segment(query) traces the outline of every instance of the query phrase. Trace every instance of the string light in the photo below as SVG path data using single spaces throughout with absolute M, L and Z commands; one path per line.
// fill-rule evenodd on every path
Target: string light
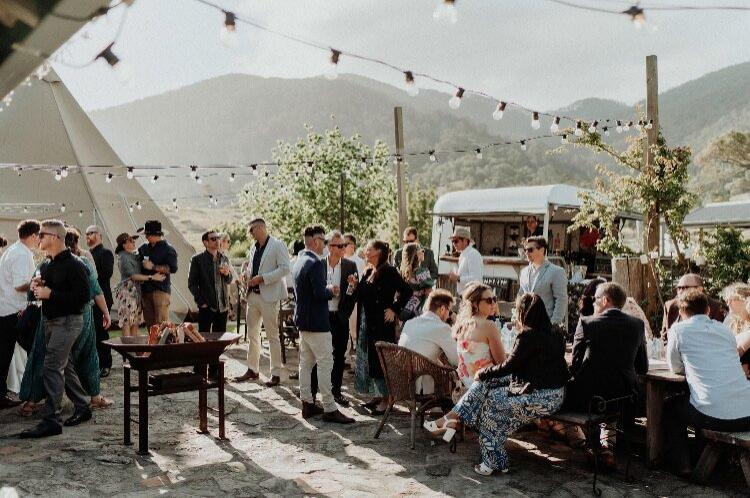
M 637 3 L 621 13 L 630 16 L 631 20 L 636 28 L 639 29 L 645 24 L 646 20 L 644 10 Z
M 454 94 L 449 101 L 449 107 L 455 110 L 459 108 L 465 91 L 465 89 L 459 86 Z
M 151 179 L 151 183 L 154 184 L 158 182 L 159 176 L 158 175 L 154 175 Z
M 505 109 L 506 109 L 507 103 L 501 101 L 497 106 L 492 115 L 492 118 L 497 121 L 501 120 L 503 117 Z
M 132 213 L 133 213 L 134 209 L 133 205 L 132 204 L 128 206 L 129 212 Z
M 69 173 L 68 168 L 67 166 L 63 166 L 61 170 L 61 174 L 62 178 L 67 178 Z
M 132 180 L 134 177 L 134 169 L 133 167 L 129 167 L 128 166 L 126 175 L 127 179 Z
M 198 184 L 202 184 L 202 178 L 200 176 L 196 175 L 195 178 L 196 183 Z
M 330 80 L 335 80 L 338 76 L 338 64 L 341 53 L 340 51 L 335 49 L 331 48 L 330 61 L 328 68 L 325 74 L 325 77 Z
M 229 179 L 230 183 L 234 183 L 236 178 L 236 177 L 235 173 L 230 173 L 230 175 Z
M 576 126 L 575 133 L 574 131 L 575 136 L 579 137 L 583 135 L 582 125 L 581 121 L 577 121 Z
M 568 144 L 568 141 L 567 134 L 563 134 L 561 138 L 561 143 L 564 144 Z
M 559 128 L 560 118 L 556 116 L 553 121 L 553 122 L 550 127 L 550 131 L 554 134 L 558 133 L 559 132 Z
M 476 148 L 475 150 L 476 158 L 480 160 L 484 157 L 483 156 L 481 148 Z
M 142 206 L 140 202 L 141 201 L 136 201 L 135 205 L 138 210 L 142 210 Z
M 626 132 L 628 132 L 629 131 L 631 126 L 633 126 L 633 122 L 631 121 L 630 121 L 623 126 L 623 130 Z
M 419 87 L 416 85 L 414 77 L 412 71 L 404 71 L 405 79 L 405 89 L 408 95 L 413 97 L 418 95 L 419 91 Z
M 114 42 L 112 42 L 96 56 L 94 60 L 98 59 L 102 59 L 106 61 L 106 63 L 110 65 L 114 71 L 118 79 L 122 82 L 126 82 L 131 79 L 132 74 L 130 70 L 129 65 L 119 59 L 119 58 L 112 50 Z
M 112 173 L 107 173 L 106 177 L 105 179 L 106 183 L 111 183 L 114 177 Z
M 64 213 L 66 211 L 66 207 L 65 203 L 62 203 L 60 209 L 61 213 Z
M 598 126 L 598 121 L 593 121 L 595 122 L 591 123 L 588 129 L 588 132 L 593 134 L 594 133 L 596 132 L 597 124 Z
M 604 126 L 603 128 L 604 136 L 610 136 L 610 134 L 609 130 L 607 126 Z
M 455 7 L 455 0 L 440 0 L 440 1 L 433 13 L 433 19 L 439 23 L 445 25 L 451 25 L 457 23 L 457 13 Z
M 531 125 L 532 129 L 538 130 L 540 128 L 539 113 L 535 111 L 534 111 L 532 115 L 532 120 Z
M 251 164 L 250 166 L 251 170 L 251 174 L 256 177 L 258 173 L 257 168 L 258 168 L 257 164 Z
M 645 124 L 645 128 L 648 130 L 651 130 L 653 127 L 653 119 L 652 119 L 648 121 L 649 122 Z
M 61 181 L 62 177 L 61 169 L 60 171 L 59 169 L 55 171 L 55 173 L 54 177 L 56 181 Z
M 16 173 L 17 173 L 17 176 L 21 177 L 22 167 L 20 166 L 16 166 L 13 168 Z
M 27 206 L 24 206 L 23 208 L 23 212 L 25 213 L 29 213 L 27 212 L 29 211 Z
M 527 145 L 525 140 L 521 140 L 520 143 L 521 149 L 522 151 L 526 151 L 527 149 Z
M 79 210 L 78 216 L 81 217 L 83 217 L 83 210 Z
M 429 160 L 432 162 L 436 162 L 437 160 L 434 150 L 430 150 L 429 153 Z
M 225 14 L 224 24 L 220 31 L 220 41 L 226 46 L 230 48 L 236 48 L 239 44 L 238 34 L 236 30 L 236 17 L 234 13 L 226 10 L 222 12 Z
M 197 166 L 193 165 L 191 165 L 190 168 L 190 176 L 194 179 L 198 178 L 197 177 Z
M 620 120 L 617 120 L 616 123 L 617 123 L 616 130 L 618 134 L 623 132 L 623 128 L 622 123 Z

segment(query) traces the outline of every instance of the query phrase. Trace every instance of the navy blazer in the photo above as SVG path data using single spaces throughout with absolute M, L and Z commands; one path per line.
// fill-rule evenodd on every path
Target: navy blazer
M 330 332 L 328 302 L 333 296 L 332 292 L 327 287 L 327 281 L 326 262 L 313 252 L 306 249 L 300 252 L 292 270 L 296 303 L 294 317 L 295 326 L 302 332 Z

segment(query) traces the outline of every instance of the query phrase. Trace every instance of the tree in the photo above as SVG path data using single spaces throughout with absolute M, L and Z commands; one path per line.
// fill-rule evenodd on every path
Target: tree
M 701 155 L 701 159 L 711 162 L 719 162 L 745 169 L 750 169 L 750 133 L 732 131 L 720 137 L 712 142 Z
M 746 282 L 750 276 L 750 241 L 745 240 L 741 230 L 731 227 L 725 227 L 717 226 L 715 232 L 709 235 L 703 240 L 701 249 L 705 257 L 705 263 L 701 268 L 706 290 L 713 295 L 718 295 L 725 286 L 737 282 Z
M 417 182 L 413 182 L 409 187 L 407 192 L 408 220 L 409 225 L 413 226 L 417 229 L 421 242 L 429 246 L 432 234 L 432 213 L 437 196 L 434 187 L 426 187 Z
M 593 191 L 582 193 L 583 205 L 579 213 L 574 217 L 571 231 L 581 228 L 594 228 L 598 225 L 605 233 L 597 243 L 597 248 L 614 256 L 632 252 L 620 243 L 617 236 L 618 228 L 614 222 L 618 213 L 648 213 L 655 212 L 663 218 L 680 264 L 684 265 L 683 247 L 689 243 L 689 236 L 683 225 L 684 218 L 697 203 L 697 195 L 688 189 L 688 168 L 691 157 L 690 149 L 685 147 L 669 148 L 660 133 L 653 151 L 653 164 L 646 165 L 644 155 L 645 132 L 641 132 L 637 137 L 628 137 L 628 149 L 624 152 L 619 152 L 612 146 L 604 142 L 600 134 L 584 132 L 582 137 L 572 143 L 577 147 L 583 147 L 608 156 L 619 166 L 619 170 L 607 168 L 604 164 L 597 164 L 597 175 Z
M 363 239 L 378 237 L 388 238 L 396 229 L 393 223 L 396 207 L 394 178 L 388 147 L 381 142 L 377 142 L 372 149 L 362 143 L 358 134 L 346 139 L 338 127 L 321 134 L 306 126 L 308 135 L 294 143 L 281 141 L 273 151 L 273 158 L 279 165 L 276 172 L 260 172 L 257 182 L 249 183 L 240 197 L 240 205 L 247 217 L 262 216 L 273 228 L 276 234 L 287 243 L 300 239 L 304 227 L 311 223 L 321 223 L 328 229 L 339 228 L 341 216 L 341 179 L 344 174 L 344 217 L 345 229 Z
M 733 196 L 750 192 L 750 133 L 731 132 L 710 143 L 699 156 L 700 168 L 695 182 L 711 201 L 722 201 L 727 200 Z

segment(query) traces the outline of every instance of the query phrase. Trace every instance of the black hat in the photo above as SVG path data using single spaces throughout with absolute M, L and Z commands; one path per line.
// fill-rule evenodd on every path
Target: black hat
M 147 236 L 151 235 L 162 236 L 164 235 L 162 228 L 161 222 L 157 220 L 147 220 L 143 228 L 139 228 L 137 231 L 138 233 L 142 233 Z

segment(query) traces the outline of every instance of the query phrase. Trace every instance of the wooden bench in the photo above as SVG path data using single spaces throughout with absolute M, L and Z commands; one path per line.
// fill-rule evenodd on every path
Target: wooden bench
M 734 447 L 738 450 L 741 465 L 748 487 L 750 487 L 750 432 L 724 432 L 703 429 L 700 433 L 708 442 L 693 472 L 693 478 L 699 482 L 705 482 L 710 476 L 724 451 Z

